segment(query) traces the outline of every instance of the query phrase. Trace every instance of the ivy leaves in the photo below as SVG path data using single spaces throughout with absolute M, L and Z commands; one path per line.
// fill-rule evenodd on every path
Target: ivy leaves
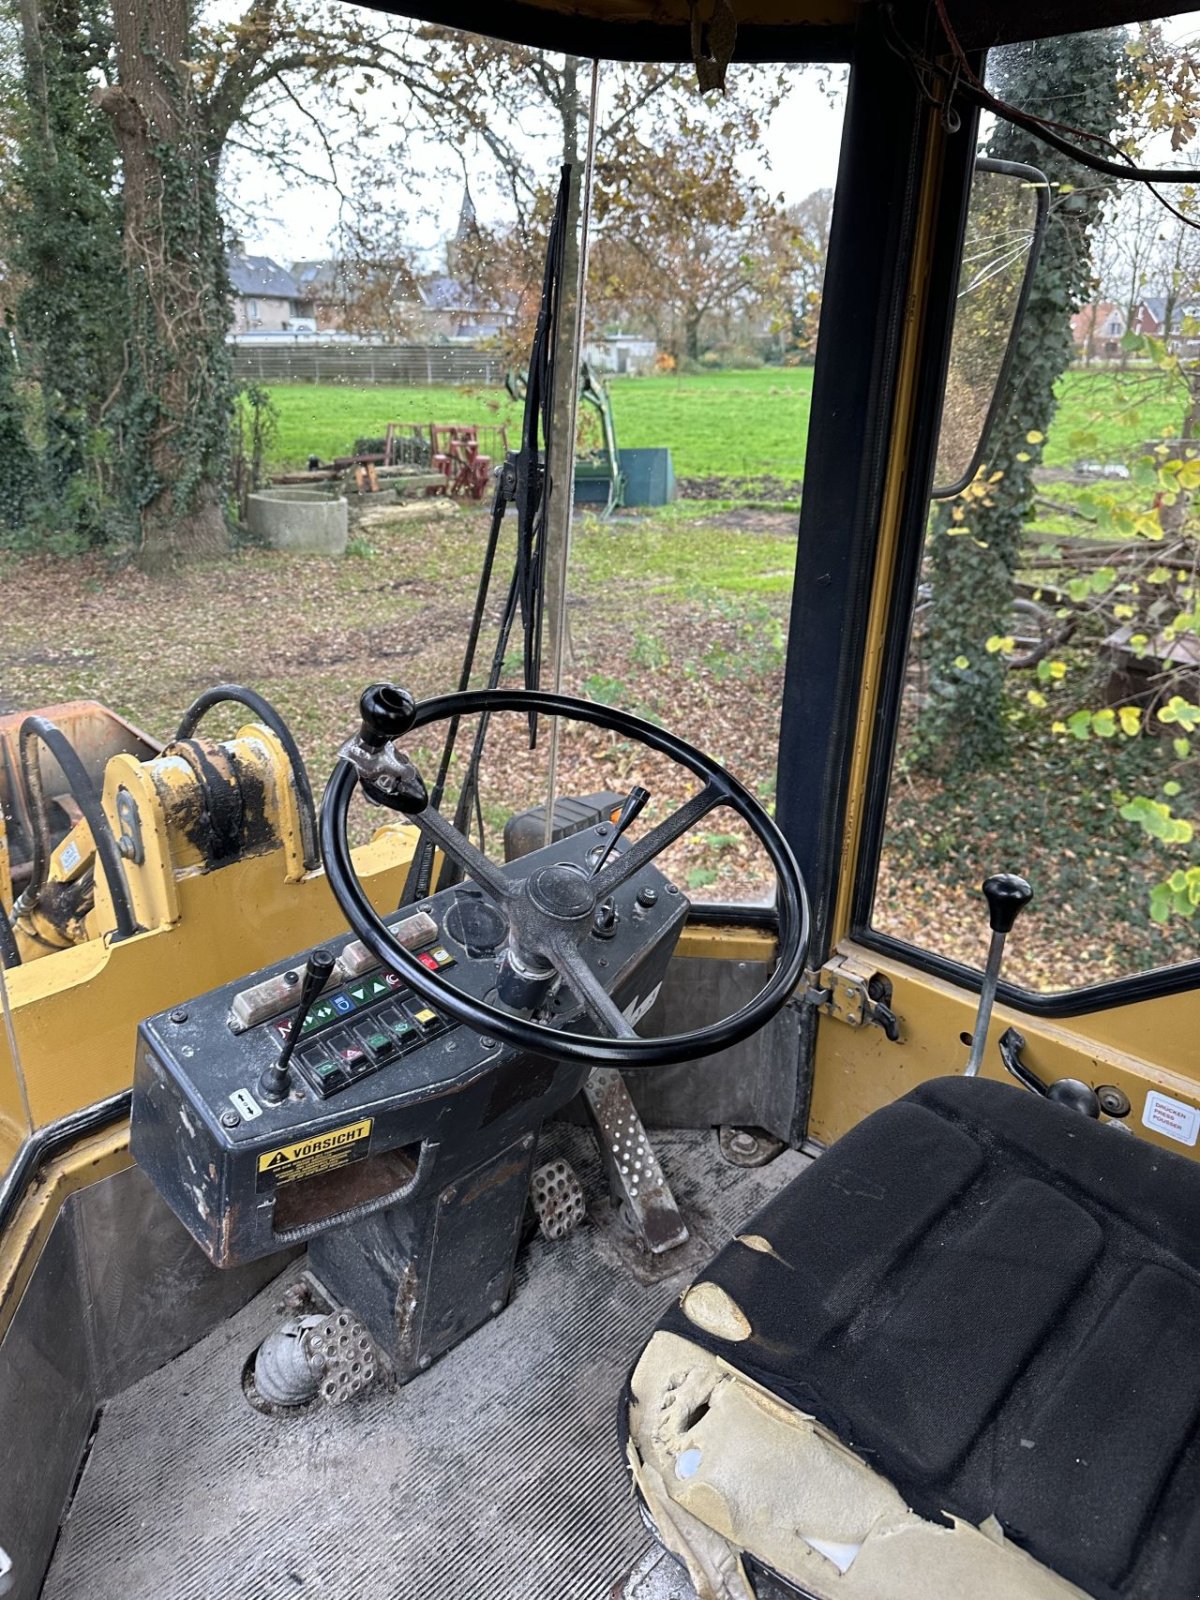
M 1070 314 L 1080 303 L 1090 284 L 1089 229 L 1103 210 L 1108 190 L 1092 174 L 1082 186 L 1075 164 L 1018 129 L 1002 123 L 991 138 L 990 155 L 1039 165 L 1051 182 L 1052 202 L 1048 231 L 1014 355 L 1007 404 L 998 418 L 986 466 L 958 503 L 937 507 L 930 521 L 929 558 L 935 599 L 928 641 L 930 692 L 918 731 L 917 765 L 927 771 L 958 776 L 1002 760 L 1011 726 L 1004 703 L 1009 617 L 1025 524 L 1034 502 L 1034 477 L 1056 407 L 1055 386 L 1071 356 Z M 1072 123 L 1106 135 L 1114 129 L 1121 111 L 1118 68 L 1123 58 L 1118 30 L 1044 40 L 995 53 L 1004 98 L 1042 114 Z M 953 426 L 953 398 L 949 396 L 942 427 Z

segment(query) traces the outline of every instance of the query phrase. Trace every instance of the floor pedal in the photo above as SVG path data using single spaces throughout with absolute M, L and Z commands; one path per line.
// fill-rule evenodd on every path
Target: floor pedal
M 572 1167 L 564 1160 L 554 1160 L 539 1167 L 533 1172 L 531 1184 L 531 1199 L 542 1236 L 550 1240 L 559 1240 L 574 1230 L 586 1215 L 586 1203 L 582 1186 Z
M 690 1235 L 619 1069 L 597 1067 L 592 1072 L 581 1090 L 606 1170 L 613 1198 L 637 1245 L 649 1253 L 659 1255 L 685 1244 Z

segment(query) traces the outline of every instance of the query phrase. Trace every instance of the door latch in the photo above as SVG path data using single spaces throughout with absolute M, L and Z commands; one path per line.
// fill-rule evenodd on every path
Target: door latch
M 849 956 L 834 956 L 817 972 L 808 972 L 803 1000 L 824 1013 L 852 1027 L 879 1026 L 891 1042 L 899 1042 L 901 1025 L 891 1006 L 892 986 L 888 978 Z

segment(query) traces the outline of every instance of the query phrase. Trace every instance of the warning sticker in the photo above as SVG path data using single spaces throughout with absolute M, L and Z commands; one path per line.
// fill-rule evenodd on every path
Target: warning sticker
M 373 1120 L 368 1118 L 276 1149 L 259 1156 L 257 1170 L 257 1191 L 262 1192 L 284 1184 L 325 1173 L 366 1157 Z
M 1200 1129 L 1200 1112 L 1195 1107 L 1152 1089 L 1147 1094 L 1142 1120 L 1144 1126 L 1187 1146 L 1195 1146 Z

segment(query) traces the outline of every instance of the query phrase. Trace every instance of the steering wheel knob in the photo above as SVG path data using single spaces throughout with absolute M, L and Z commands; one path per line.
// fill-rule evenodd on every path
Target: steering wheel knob
M 368 687 L 361 696 L 359 706 L 362 722 L 359 738 L 366 747 L 376 749 L 406 734 L 414 725 L 416 714 L 416 702 L 408 691 L 396 685 L 379 682 Z

